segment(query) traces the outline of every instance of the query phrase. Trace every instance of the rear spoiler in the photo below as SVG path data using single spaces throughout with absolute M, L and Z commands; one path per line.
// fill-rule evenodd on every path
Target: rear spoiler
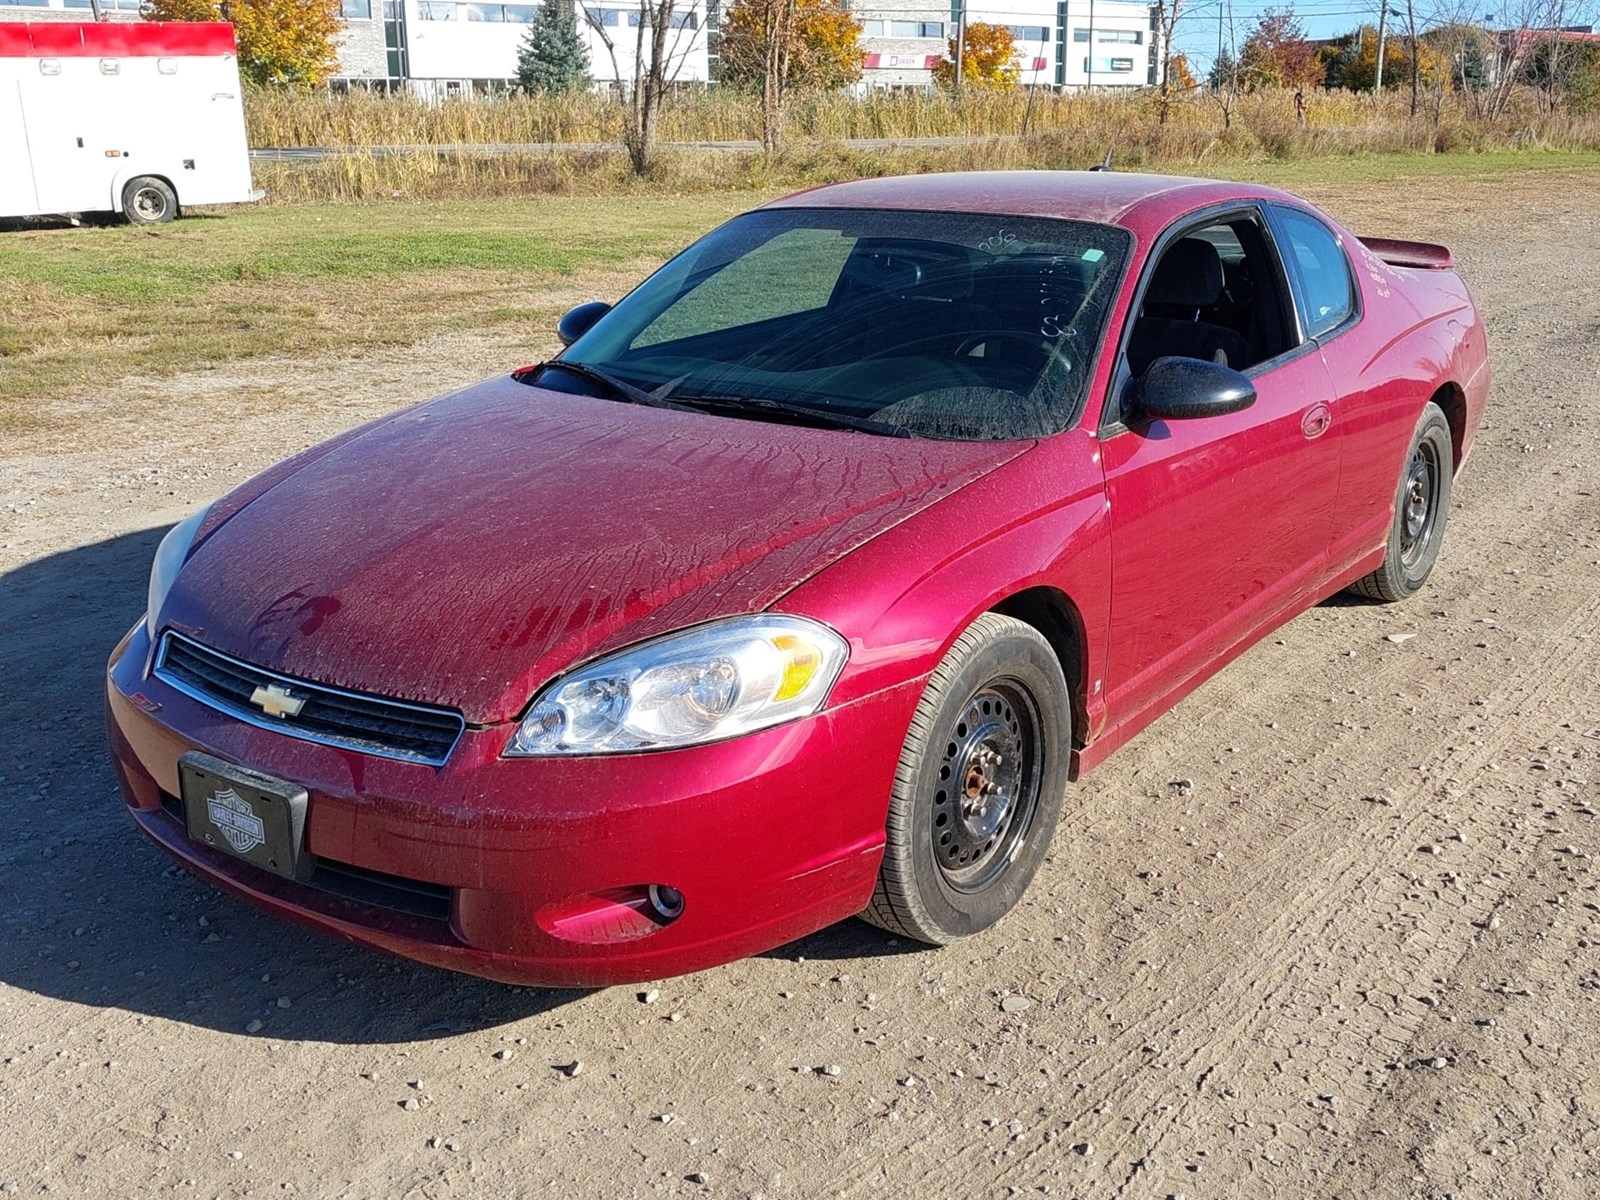
M 1387 264 L 1400 267 L 1442 270 L 1454 269 L 1453 254 L 1446 247 L 1427 243 L 1375 237 L 1361 237 L 1360 241 Z

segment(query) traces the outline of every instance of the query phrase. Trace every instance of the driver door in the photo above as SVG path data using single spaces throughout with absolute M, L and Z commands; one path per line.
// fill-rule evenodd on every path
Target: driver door
M 1101 432 L 1112 533 L 1112 604 L 1107 706 L 1114 725 L 1169 702 L 1227 660 L 1228 653 L 1322 580 L 1339 472 L 1335 438 L 1325 437 L 1335 392 L 1316 342 L 1302 338 L 1286 278 L 1262 213 L 1253 207 L 1208 217 L 1159 245 L 1125 335 L 1119 406 Z M 1255 404 L 1237 413 L 1184 420 L 1146 420 L 1136 413 L 1137 373 L 1152 350 L 1222 361 L 1244 372 L 1257 390 Z M 1221 291 L 1193 279 L 1169 279 L 1163 296 L 1155 289 L 1167 254 L 1207 270 L 1211 254 L 1193 243 L 1211 246 L 1221 266 Z

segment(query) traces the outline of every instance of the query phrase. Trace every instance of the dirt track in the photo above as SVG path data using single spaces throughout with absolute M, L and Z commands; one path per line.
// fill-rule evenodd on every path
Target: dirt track
M 71 445 L 8 447 L 0 467 L 0 1189 L 74 1196 L 805 1196 L 1590 1197 L 1600 1185 L 1600 816 L 1600 291 L 1600 179 L 1575 177 L 1509 191 L 1463 185 L 1444 197 L 1327 188 L 1315 196 L 1359 228 L 1446 241 L 1455 247 L 1489 321 L 1497 384 L 1476 453 L 1460 483 L 1442 564 L 1424 595 L 1398 609 L 1330 602 L 1283 628 L 1070 792 L 1053 854 L 1024 907 L 986 936 L 934 953 L 852 921 L 770 955 L 661 985 L 654 1004 L 630 988 L 582 994 L 514 990 L 396 963 L 266 919 L 170 867 L 124 818 L 102 747 L 99 696 L 103 656 L 141 609 L 147 565 L 161 527 L 270 461 L 372 413 L 492 371 L 538 347 L 439 342 L 402 364 L 271 363 L 110 390 L 112 412 Z M 165 423 L 137 419 L 145 400 L 170 397 Z M 230 398 L 261 387 L 273 400 L 236 406 Z

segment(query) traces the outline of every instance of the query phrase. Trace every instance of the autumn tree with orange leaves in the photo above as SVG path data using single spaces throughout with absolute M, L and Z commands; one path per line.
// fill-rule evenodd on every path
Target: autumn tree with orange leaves
M 1321 84 L 1324 73 L 1316 50 L 1305 36 L 1304 31 L 1291 6 L 1280 9 L 1268 8 L 1263 11 L 1241 50 L 1239 67 L 1243 84 L 1249 90 L 1272 87 L 1303 88 Z
M 865 57 L 858 42 L 863 28 L 840 0 L 735 0 L 723 19 L 719 50 L 722 82 L 760 88 L 763 147 L 770 151 L 782 144 L 785 102 L 794 91 L 836 89 L 860 80 Z
M 1020 84 L 1021 68 L 1015 60 L 1016 50 L 1013 35 L 1007 26 L 979 22 L 970 24 L 966 27 L 961 56 L 963 86 L 1000 90 L 1015 88 Z M 957 38 L 948 40 L 948 55 L 934 65 L 932 74 L 935 84 L 946 86 L 954 86 Z
M 340 28 L 340 0 L 173 0 L 145 0 L 140 9 L 142 18 L 153 21 L 194 22 L 232 21 L 238 43 L 241 75 L 257 84 L 320 83 L 338 68 L 334 40 Z

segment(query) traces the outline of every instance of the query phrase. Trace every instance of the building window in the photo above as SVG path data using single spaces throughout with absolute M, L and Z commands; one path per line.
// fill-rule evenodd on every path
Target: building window
M 1074 43 L 1088 43 L 1090 39 L 1090 30 L 1083 28 L 1076 28 L 1072 30 Z
M 104 11 L 126 11 L 137 12 L 140 8 L 140 0 L 102 0 L 101 6 Z M 71 9 L 92 9 L 91 0 L 65 0 L 65 7 Z M 50 7 L 46 0 L 40 2 L 16 5 L 20 7 Z
M 942 38 L 944 34 L 944 25 L 940 22 L 918 21 L 895 21 L 890 23 L 891 36 L 899 38 Z
M 871 37 L 879 37 L 884 36 L 885 26 L 885 22 L 881 20 L 867 20 L 862 22 L 863 28 L 863 35 Z
M 695 29 L 699 28 L 698 15 L 693 12 L 675 12 L 670 16 L 669 29 Z M 647 29 L 651 24 L 652 11 L 634 10 L 625 11 L 627 27 L 632 28 L 639 28 L 642 22 Z M 601 10 L 613 16 L 623 15 L 614 10 Z M 615 24 L 615 21 L 607 20 L 605 24 Z
M 450 21 L 455 19 L 455 12 L 457 5 L 451 0 L 420 0 L 418 7 L 420 19 L 424 21 Z
M 0 0 L 0 8 L 15 7 L 23 7 L 46 8 L 50 7 L 50 0 Z M 85 2 L 82 7 L 90 7 Z
M 1043 43 L 1049 41 L 1049 29 L 1044 26 L 1014 25 L 1009 27 L 1010 32 L 1014 40 L 1026 42 L 1038 42 Z
M 612 9 L 598 9 L 585 7 L 583 11 L 584 18 L 587 24 L 597 27 L 615 27 L 619 25 L 620 11 Z
M 351 19 L 370 20 L 372 16 L 372 0 L 341 0 L 341 16 L 347 20 Z
M 1142 44 L 1142 32 L 1133 30 L 1096 30 L 1096 42 L 1105 43 Z

